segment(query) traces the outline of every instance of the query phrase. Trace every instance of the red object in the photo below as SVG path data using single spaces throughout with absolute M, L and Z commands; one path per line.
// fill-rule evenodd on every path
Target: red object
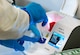
M 55 24 L 55 22 L 52 22 L 51 21 L 49 30 L 50 32 Z

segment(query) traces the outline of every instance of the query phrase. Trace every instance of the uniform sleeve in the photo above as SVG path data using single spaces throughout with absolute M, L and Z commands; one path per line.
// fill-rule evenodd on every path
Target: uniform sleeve
M 0 0 L 0 40 L 14 39 L 17 39 L 23 36 L 24 32 L 29 28 L 29 17 L 28 13 L 27 13 L 24 11 L 11 5 L 8 1 L 7 3 L 7 0 Z

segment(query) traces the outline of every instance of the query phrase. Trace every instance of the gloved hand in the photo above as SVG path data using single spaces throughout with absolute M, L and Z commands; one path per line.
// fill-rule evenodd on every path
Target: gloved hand
M 42 44 L 43 43 L 45 43 L 46 39 L 45 38 L 41 38 L 40 36 L 40 38 L 36 37 L 29 37 L 24 35 L 22 38 L 18 39 L 18 41 L 17 42 L 21 45 L 23 45 L 24 41 L 29 41 L 33 43 L 38 42 Z
M 21 7 L 21 9 L 22 9 L 28 13 L 30 17 L 30 24 L 35 24 L 40 22 L 44 22 L 42 24 L 42 26 L 45 26 L 47 24 L 48 20 L 47 15 L 46 17 L 46 13 L 42 6 L 39 4 L 33 2 L 24 7 Z
M 46 39 L 43 38 L 43 41 L 42 39 L 39 31 L 36 27 L 36 25 L 32 25 L 28 28 L 36 35 L 33 37 L 29 37 L 24 35 L 23 37 L 18 40 L 22 46 L 23 42 L 24 44 L 24 41 L 29 41 L 35 43 L 35 42 L 44 43 Z
M 23 46 L 19 44 L 17 40 L 0 40 L 0 45 L 7 46 L 5 47 L 11 48 L 17 51 L 23 51 L 24 49 L 24 47 Z
M 22 38 L 18 39 L 19 44 L 23 45 L 24 41 L 29 41 L 34 43 L 39 41 L 39 38 L 37 37 L 33 37 L 25 36 L 25 34 Z
M 44 43 L 45 39 L 44 40 L 43 42 L 41 38 L 40 37 L 40 41 L 37 37 L 33 38 L 27 36 L 23 36 L 23 37 L 17 40 L 0 40 L 0 45 L 6 46 L 6 47 L 14 49 L 16 51 L 24 51 L 24 49 L 23 45 L 24 41 L 30 41 L 34 43 L 36 42 L 43 43 Z

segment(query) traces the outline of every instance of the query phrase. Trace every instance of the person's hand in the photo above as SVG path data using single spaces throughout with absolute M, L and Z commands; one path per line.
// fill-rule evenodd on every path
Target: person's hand
M 33 43 L 38 42 L 40 38 L 35 36 L 36 37 L 32 37 L 26 36 L 24 35 L 23 37 L 17 40 L 17 42 L 21 45 L 23 45 L 24 41 L 29 41 Z
M 17 51 L 24 51 L 24 47 L 19 43 L 18 42 L 17 40 L 0 40 L 0 45 L 13 49 Z
M 17 42 L 21 45 L 25 44 L 24 43 L 24 41 L 29 41 L 33 43 L 39 42 L 38 43 L 44 44 L 46 40 L 45 38 L 41 38 L 40 36 L 40 38 L 36 37 L 32 37 L 26 36 L 24 35 L 23 37 L 17 40 Z
M 26 6 L 21 8 L 22 9 L 28 13 L 30 17 L 30 24 L 34 24 L 42 22 L 42 26 L 45 26 L 47 24 L 48 20 L 46 13 L 42 6 L 39 4 L 33 2 L 31 3 Z
M 14 40 L 0 40 L 0 45 L 13 49 L 16 51 L 24 51 L 24 45 L 23 47 L 24 41 L 29 41 L 33 43 L 38 42 L 40 38 L 38 37 L 29 37 L 24 35 L 22 38 Z

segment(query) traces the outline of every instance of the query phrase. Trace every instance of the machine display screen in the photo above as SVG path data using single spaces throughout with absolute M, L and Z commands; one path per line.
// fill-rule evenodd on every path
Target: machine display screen
M 60 34 L 56 32 L 53 32 L 49 41 L 48 44 L 58 49 L 59 49 L 64 41 L 64 36 L 63 36 Z
M 61 38 L 52 34 L 50 41 L 52 43 L 56 45 L 60 39 Z

